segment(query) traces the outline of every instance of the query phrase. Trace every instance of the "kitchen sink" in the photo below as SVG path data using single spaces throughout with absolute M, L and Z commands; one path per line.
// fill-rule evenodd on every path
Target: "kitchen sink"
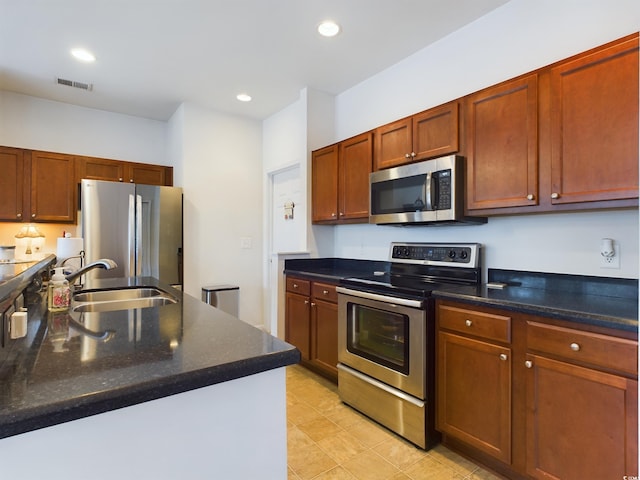
M 177 299 L 165 292 L 155 287 L 129 287 L 124 288 L 97 290 L 75 293 L 72 298 L 71 309 L 75 312 L 102 312 L 142 308 L 153 307 L 177 303 Z

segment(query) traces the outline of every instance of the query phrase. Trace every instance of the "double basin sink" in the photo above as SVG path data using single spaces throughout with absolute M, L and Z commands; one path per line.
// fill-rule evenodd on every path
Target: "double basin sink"
M 136 287 L 111 288 L 85 291 L 80 291 L 72 295 L 71 310 L 75 312 L 103 312 L 143 308 L 161 306 L 169 304 L 174 304 L 178 302 L 176 298 L 159 288 L 146 286 L 140 286 Z

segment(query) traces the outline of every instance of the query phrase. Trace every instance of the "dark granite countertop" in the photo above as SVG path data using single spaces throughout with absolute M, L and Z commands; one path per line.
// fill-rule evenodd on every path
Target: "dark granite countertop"
M 503 289 L 491 289 L 484 285 L 477 287 L 464 287 L 453 285 L 449 288 L 440 287 L 432 293 L 435 298 L 458 300 L 473 304 L 500 308 L 574 322 L 578 324 L 586 324 L 632 332 L 638 332 L 638 280 L 588 276 L 489 269 L 487 279 L 491 282 L 500 282 L 509 284 Z M 371 275 L 375 270 L 388 270 L 388 262 L 331 258 L 327 259 L 305 259 L 285 260 L 285 273 L 311 278 L 327 278 L 337 282 L 343 277 Z
M 150 277 L 94 281 L 84 288 L 144 285 L 159 287 L 181 300 L 176 304 L 148 308 L 97 313 L 55 313 L 47 311 L 44 295 L 30 294 L 28 333 L 25 338 L 11 341 L 5 348 L 3 360 L 0 366 L 0 439 L 5 437 L 187 391 L 251 375 L 299 362 L 300 354 L 296 348 L 226 313 Z
M 311 280 L 339 282 L 343 278 L 373 275 L 374 272 L 379 271 L 388 272 L 390 267 L 389 262 L 383 261 L 373 261 L 352 259 L 332 258 L 316 258 L 312 259 L 289 259 L 285 260 L 285 268 L 284 273 L 288 275 L 294 275 L 301 278 L 306 278 Z

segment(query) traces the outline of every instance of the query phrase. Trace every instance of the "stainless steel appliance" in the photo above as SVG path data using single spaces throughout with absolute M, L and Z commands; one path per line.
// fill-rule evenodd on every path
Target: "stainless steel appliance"
M 81 220 L 86 264 L 102 258 L 110 258 L 117 263 L 119 267 L 109 270 L 95 270 L 91 276 L 98 278 L 138 276 L 151 276 L 171 285 L 182 286 L 182 242 L 183 238 L 182 217 L 182 188 L 112 182 L 82 179 L 81 184 Z
M 448 244 L 392 243 L 390 250 L 390 272 L 379 272 L 369 277 L 343 279 L 338 288 L 338 391 L 342 400 L 422 448 L 429 448 L 439 441 L 435 426 L 434 400 L 435 396 L 435 330 L 434 303 L 431 293 L 437 289 L 477 288 L 480 284 L 480 262 L 481 246 L 477 244 Z
M 452 155 L 374 172 L 370 174 L 370 223 L 383 224 L 427 224 L 486 223 L 486 217 L 473 217 L 464 215 L 464 160 L 461 156 Z

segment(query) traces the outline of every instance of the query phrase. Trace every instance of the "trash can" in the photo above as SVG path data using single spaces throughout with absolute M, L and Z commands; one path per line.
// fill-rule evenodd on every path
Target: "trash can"
M 202 301 L 236 317 L 238 317 L 239 299 L 239 286 L 223 284 L 221 285 L 202 286 Z

